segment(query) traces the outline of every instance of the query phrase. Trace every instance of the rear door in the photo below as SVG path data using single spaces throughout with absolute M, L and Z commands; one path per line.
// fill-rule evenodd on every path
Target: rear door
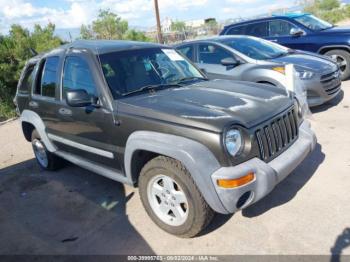
M 33 111 L 37 113 L 41 118 L 44 123 L 47 132 L 55 128 L 56 124 L 59 120 L 56 112 L 58 108 L 59 104 L 59 72 L 61 64 L 60 56 L 48 56 L 41 59 L 36 65 L 34 69 L 35 75 L 35 80 L 33 85 L 31 94 L 31 98 L 28 103 L 28 109 Z
M 199 68 L 205 72 L 210 79 L 239 79 L 237 72 L 234 67 L 226 67 L 221 64 L 221 60 L 225 58 L 235 58 L 233 54 L 224 48 L 218 45 L 211 43 L 207 43 L 203 42 L 196 45 L 197 51 L 197 57 L 196 64 Z
M 48 136 L 57 146 L 61 150 L 83 158 L 95 163 L 118 170 L 122 170 L 116 156 L 117 149 L 116 142 L 112 140 L 116 127 L 114 123 L 113 113 L 110 107 L 105 103 L 106 97 L 102 91 L 101 80 L 99 77 L 97 65 L 94 61 L 92 54 L 83 51 L 71 50 L 66 54 L 64 61 L 61 84 L 62 84 L 60 101 L 56 113 L 58 116 L 59 120 Z M 69 106 L 66 101 L 66 91 L 77 89 L 84 89 L 90 96 L 95 98 L 98 106 L 76 107 Z

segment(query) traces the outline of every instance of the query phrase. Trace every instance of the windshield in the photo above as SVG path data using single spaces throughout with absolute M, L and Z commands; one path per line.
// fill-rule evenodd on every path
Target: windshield
M 146 90 L 147 87 L 154 87 L 158 86 L 167 87 L 178 84 L 185 81 L 196 81 L 204 78 L 203 76 L 194 66 L 172 49 L 150 48 L 137 50 L 108 53 L 100 55 L 100 59 L 104 76 L 108 84 L 115 99 L 126 95 L 135 93 L 139 90 Z
M 253 59 L 258 60 L 264 60 L 276 58 L 288 54 L 288 49 L 277 44 L 272 43 L 272 42 L 257 38 L 251 37 L 238 37 L 236 38 L 232 38 L 223 40 L 222 43 Z
M 334 27 L 333 26 L 333 25 L 316 17 L 312 15 L 302 15 L 304 16 L 297 17 L 294 19 L 306 27 L 312 30 L 318 31 L 330 28 Z

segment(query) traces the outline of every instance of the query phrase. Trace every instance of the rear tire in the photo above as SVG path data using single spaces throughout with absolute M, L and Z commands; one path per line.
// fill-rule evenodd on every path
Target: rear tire
M 34 154 L 37 161 L 39 165 L 42 169 L 47 170 L 53 171 L 58 169 L 64 166 L 64 162 L 63 159 L 62 159 L 48 151 L 41 139 L 41 138 L 38 132 L 34 129 L 31 136 L 31 140 Z
M 338 63 L 339 66 L 341 71 L 341 79 L 342 81 L 347 80 L 350 76 L 350 54 L 348 51 L 337 49 L 333 50 L 331 50 L 325 53 L 325 55 L 330 57 L 333 60 Z
M 193 237 L 200 233 L 211 221 L 215 213 L 206 202 L 197 187 L 190 174 L 182 164 L 178 161 L 168 157 L 160 156 L 151 160 L 142 168 L 139 179 L 139 189 L 141 200 L 146 211 L 152 220 L 161 228 L 167 232 L 174 235 L 185 238 Z

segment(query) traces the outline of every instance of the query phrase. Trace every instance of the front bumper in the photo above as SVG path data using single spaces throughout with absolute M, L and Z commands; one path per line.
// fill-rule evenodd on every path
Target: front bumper
M 212 178 L 216 191 L 223 205 L 230 214 L 240 209 L 242 209 L 258 201 L 272 191 L 274 187 L 291 173 L 307 156 L 315 148 L 316 142 L 316 137 L 313 131 L 311 130 L 309 122 L 304 120 L 299 129 L 299 138 L 288 149 L 279 156 L 268 163 L 264 162 L 258 158 L 254 158 L 236 166 L 232 167 L 223 167 L 213 173 Z M 236 179 L 245 175 L 250 172 L 255 172 L 255 179 L 248 184 L 236 188 L 230 189 L 221 188 L 217 184 L 217 179 Z M 240 206 L 243 194 L 244 195 L 249 197 L 244 197 L 244 204 Z

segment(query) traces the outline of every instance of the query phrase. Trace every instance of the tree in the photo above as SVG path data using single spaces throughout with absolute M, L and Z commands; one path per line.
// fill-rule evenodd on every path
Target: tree
M 316 0 L 310 4 L 308 1 L 305 1 L 304 6 L 304 11 L 312 14 L 331 23 L 336 23 L 350 16 L 348 12 L 347 13 L 348 7 L 347 5 L 345 8 L 341 8 L 339 0 Z
M 133 29 L 129 29 L 128 21 L 122 19 L 116 14 L 107 9 L 108 10 L 100 10 L 97 19 L 93 21 L 91 25 L 82 25 L 80 29 L 80 37 L 83 39 L 109 39 L 107 40 L 116 39 L 134 40 L 143 41 L 149 41 L 150 39 L 146 37 L 144 33 Z
M 181 32 L 185 31 L 186 27 L 186 26 L 185 22 L 181 21 L 172 21 L 171 24 L 171 31 L 176 31 Z
M 318 1 L 319 8 L 322 10 L 329 11 L 340 7 L 340 3 L 339 0 L 321 0 L 323 1 Z
M 43 27 L 35 25 L 32 33 L 19 25 L 12 25 L 8 35 L 0 37 L 0 118 L 7 118 L 15 115 L 12 101 L 15 93 L 18 80 L 21 72 L 27 60 L 33 56 L 30 50 L 32 48 L 39 52 L 43 52 L 63 44 L 62 40 L 56 36 L 54 36 L 55 24 L 48 24 L 47 26 Z
M 87 25 L 87 26 L 83 24 L 82 26 L 81 24 L 80 33 L 80 37 L 83 39 L 93 39 L 94 37 L 93 31 L 92 30 L 91 25 Z
M 151 39 L 147 37 L 144 33 L 133 29 L 129 29 L 128 32 L 127 30 L 123 36 L 123 39 L 131 40 L 136 41 L 140 41 L 147 42 L 151 41 Z

